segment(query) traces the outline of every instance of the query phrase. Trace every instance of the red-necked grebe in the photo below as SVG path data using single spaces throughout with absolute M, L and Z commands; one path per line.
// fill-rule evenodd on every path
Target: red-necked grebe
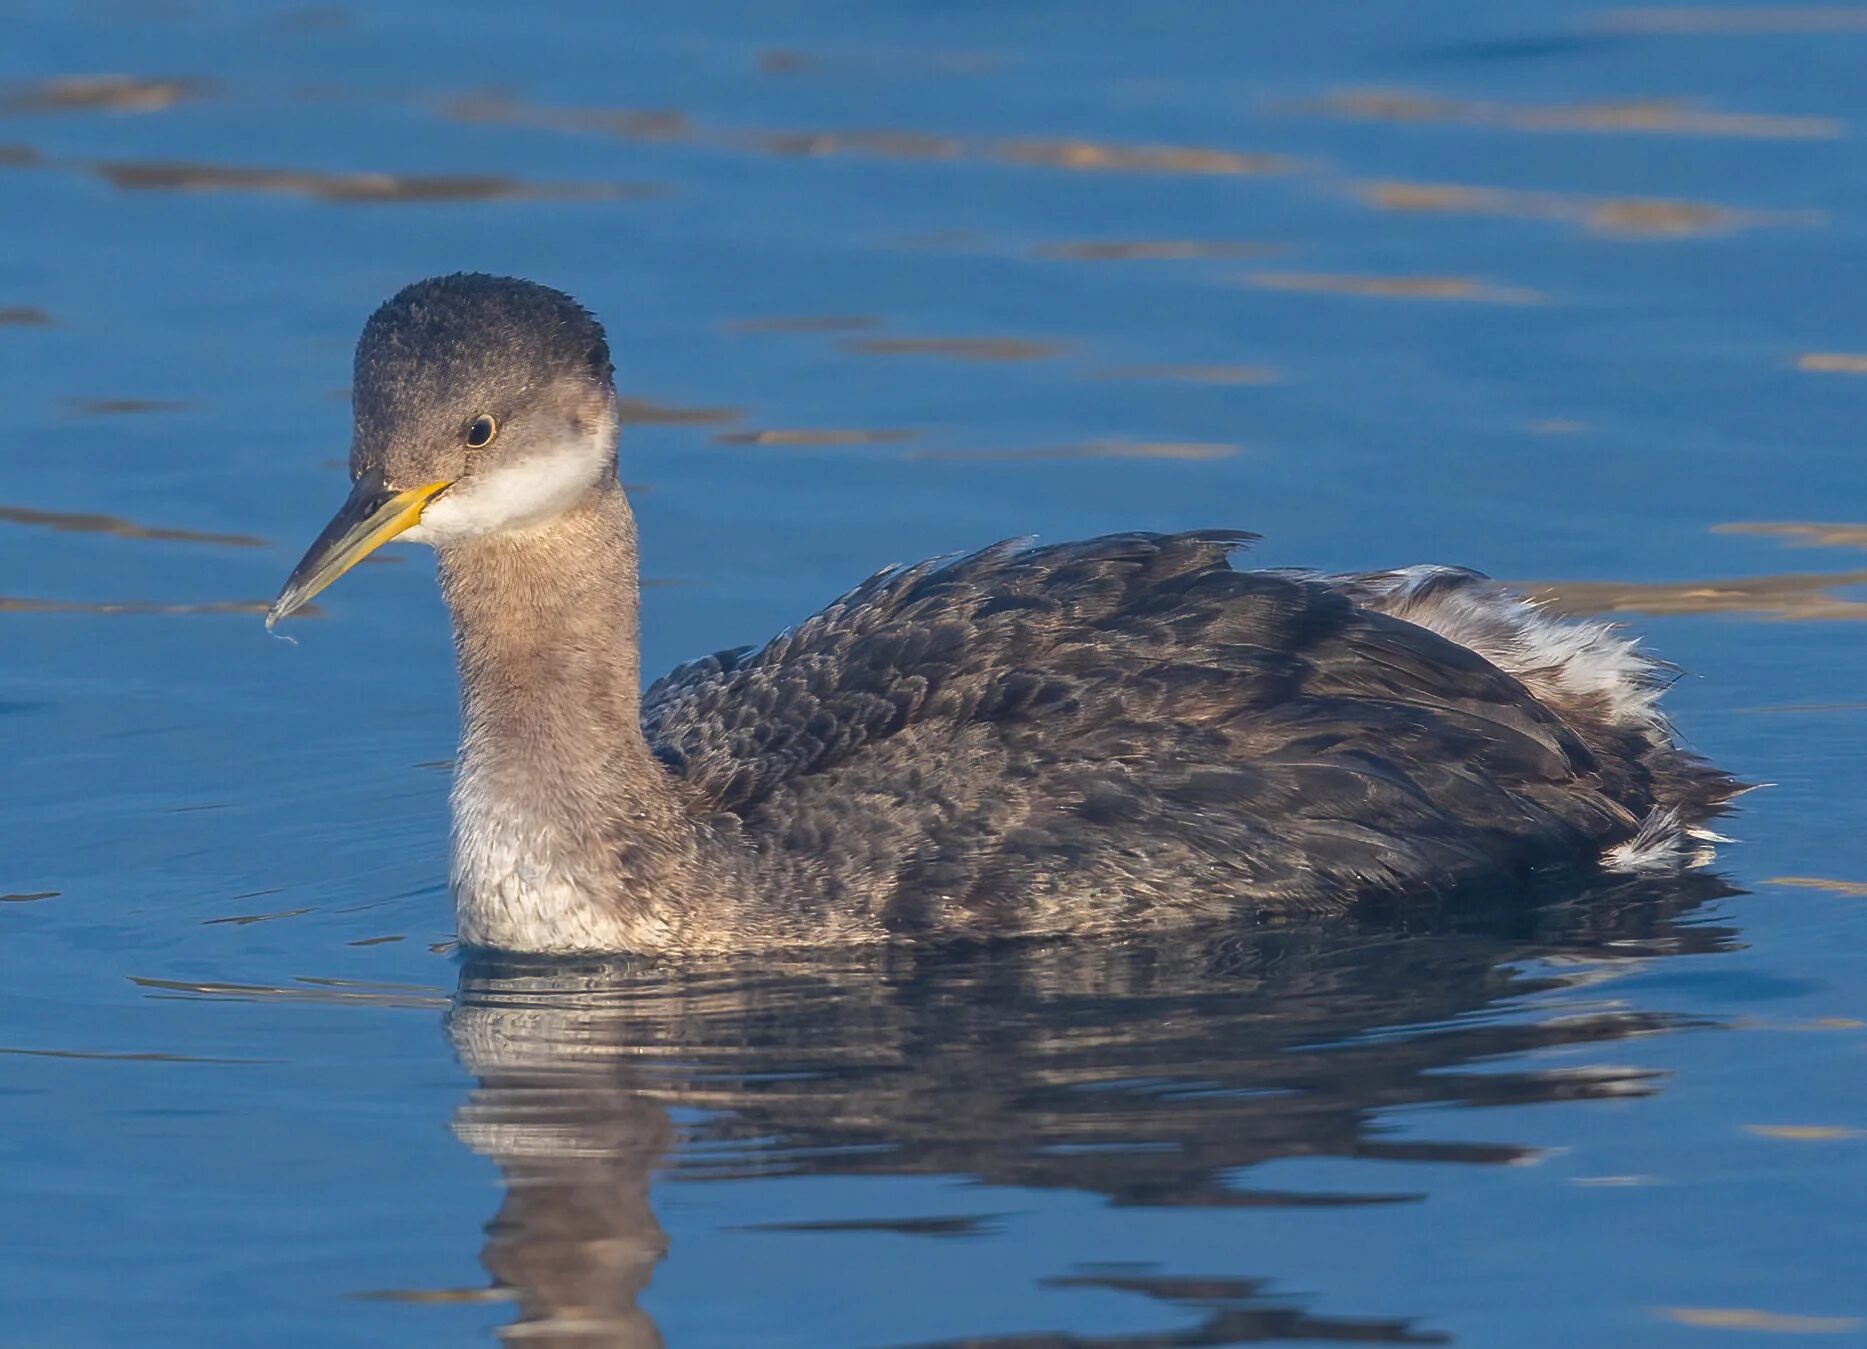
M 1551 618 L 1474 572 L 1438 566 L 1342 577 L 1232 569 L 1227 557 L 1251 536 L 1231 531 L 1117 535 L 1041 548 L 1012 544 L 881 572 L 769 644 L 713 654 L 640 688 L 636 528 L 617 473 L 613 372 L 601 325 L 567 295 L 525 281 L 459 274 L 410 285 L 372 315 L 356 348 L 351 496 L 290 577 L 267 622 L 290 614 L 379 544 L 398 536 L 434 546 L 458 655 L 464 725 L 454 793 L 453 885 L 463 943 L 536 952 L 728 953 L 772 947 L 1007 935 L 1117 934 L 1167 922 L 1319 913 L 1573 869 L 1650 869 L 1702 862 L 1704 829 L 1737 785 L 1680 747 L 1655 703 L 1663 686 L 1656 665 L 1607 625 Z

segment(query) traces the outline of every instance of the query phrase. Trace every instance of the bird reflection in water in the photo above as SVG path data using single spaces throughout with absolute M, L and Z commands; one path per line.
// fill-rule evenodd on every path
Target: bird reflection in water
M 1439 914 L 1308 923 L 1150 946 L 1077 943 L 807 956 L 746 966 L 477 960 L 463 969 L 448 1032 L 477 1086 L 455 1116 L 456 1133 L 502 1170 L 506 1197 L 489 1227 L 482 1262 L 519 1309 L 506 1334 L 527 1344 L 631 1349 L 663 1343 L 638 1301 L 669 1243 L 651 1207 L 651 1185 L 776 1176 L 965 1176 L 991 1185 L 1094 1192 L 1116 1205 L 1224 1208 L 1393 1204 L 1426 1199 L 1403 1179 L 1367 1194 L 1254 1188 L 1240 1171 L 1282 1158 L 1323 1157 L 1501 1165 L 1536 1155 L 1508 1144 L 1391 1136 L 1382 1113 L 1400 1106 L 1511 1105 L 1624 1097 L 1657 1091 L 1655 1074 L 1631 1068 L 1481 1068 L 1487 1061 L 1560 1045 L 1600 1044 L 1701 1023 L 1612 1004 L 1501 1010 L 1501 1001 L 1597 984 L 1659 957 L 1728 949 L 1731 932 L 1687 916 L 1729 889 L 1706 875 L 1619 886 L 1527 909 L 1520 894 Z M 1190 1323 L 1162 1334 L 969 1338 L 971 1349 L 1132 1349 L 1304 1339 L 1344 1343 L 1447 1343 L 1445 1335 L 1402 1318 L 1313 1317 L 1265 1290 L 1268 1272 L 1095 1269 L 1060 1272 L 1052 1286 L 1126 1290 L 1186 1306 Z M 669 1110 L 702 1112 L 678 1128 Z

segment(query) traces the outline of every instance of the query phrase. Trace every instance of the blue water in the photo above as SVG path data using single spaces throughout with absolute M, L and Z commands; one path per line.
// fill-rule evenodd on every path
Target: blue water
M 1867 484 L 1867 160 L 1867 9 L 1601 9 L 1567 3 L 751 3 L 267 5 L 225 0 L 48 0 L 0 10 L 0 946 L 0 1344 L 571 1345 L 1120 1347 L 1324 1341 L 1512 1346 L 1867 1343 L 1867 838 L 1867 525 Z M 410 278 L 464 267 L 523 274 L 569 289 L 607 319 L 631 416 L 621 457 L 644 533 L 648 667 L 776 631 L 880 565 L 1012 536 L 1227 524 L 1261 531 L 1263 561 L 1334 568 L 1462 562 L 1622 616 L 1686 671 L 1669 702 L 1691 743 L 1756 782 L 1714 873 L 1697 885 L 1589 896 L 1530 915 L 1512 895 L 1461 918 L 1145 947 L 767 961 L 752 969 L 466 967 L 448 950 L 445 789 L 455 727 L 449 640 L 423 551 L 358 571 L 277 642 L 256 615 L 343 493 L 349 344 L 373 304 Z

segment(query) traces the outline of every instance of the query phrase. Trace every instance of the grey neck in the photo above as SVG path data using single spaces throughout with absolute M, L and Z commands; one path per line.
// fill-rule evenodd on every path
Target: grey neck
M 584 730 L 595 717 L 610 731 L 601 749 L 648 753 L 640 733 L 639 598 L 636 525 L 620 486 L 607 482 L 543 526 L 447 544 L 438 551 L 442 594 L 452 613 L 467 730 L 505 739 L 515 734 L 559 739 L 567 721 Z
M 461 689 L 463 729 L 455 792 L 455 884 L 463 941 L 517 946 L 515 924 L 535 950 L 540 932 L 557 931 L 587 947 L 607 922 L 620 926 L 598 944 L 640 946 L 638 928 L 665 929 L 697 871 L 698 837 L 673 780 L 647 747 L 640 725 L 637 546 L 634 521 L 620 486 L 609 478 L 566 511 L 538 527 L 447 544 L 439 551 L 441 589 L 452 615 Z

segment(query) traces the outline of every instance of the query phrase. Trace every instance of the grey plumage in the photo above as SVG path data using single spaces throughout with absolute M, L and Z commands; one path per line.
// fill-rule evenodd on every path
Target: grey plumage
M 1517 678 L 1427 627 L 1385 614 L 1384 579 L 1232 570 L 1226 557 L 1251 536 L 1216 530 L 1176 535 L 1129 534 L 1037 549 L 1003 544 L 968 557 L 883 573 L 763 649 L 729 651 L 677 669 L 647 691 L 643 723 L 652 749 L 692 793 L 754 847 L 755 872 L 864 912 L 886 933 L 1056 933 L 1258 912 L 1338 912 L 1361 900 L 1439 894 L 1475 883 L 1519 882 L 1546 868 L 1588 866 L 1659 810 L 1699 820 L 1730 795 L 1734 784 L 1676 746 L 1660 724 L 1616 725 L 1605 707 L 1540 703 Z M 1491 604 L 1520 605 L 1474 573 L 1445 570 L 1431 578 L 1437 589 L 1482 588 Z
M 527 282 L 452 276 L 411 286 L 372 317 L 358 350 L 352 497 L 274 606 L 282 616 L 398 529 L 436 547 L 460 657 L 464 731 L 456 786 L 454 883 L 465 942 L 540 951 L 709 951 L 931 938 L 1116 933 L 1167 923 L 1322 913 L 1601 866 L 1682 865 L 1698 858 L 1692 832 L 1737 786 L 1681 748 L 1655 705 L 1660 669 L 1607 626 L 1548 618 L 1475 573 L 1437 567 L 1342 577 L 1233 569 L 1227 558 L 1252 536 L 1229 531 L 1118 535 L 1043 548 L 1012 544 L 881 573 L 763 648 L 726 651 L 679 668 L 642 694 L 638 673 L 636 531 L 615 471 L 613 384 L 600 326 L 571 299 Z M 498 440 L 475 446 L 466 428 L 495 422 Z

